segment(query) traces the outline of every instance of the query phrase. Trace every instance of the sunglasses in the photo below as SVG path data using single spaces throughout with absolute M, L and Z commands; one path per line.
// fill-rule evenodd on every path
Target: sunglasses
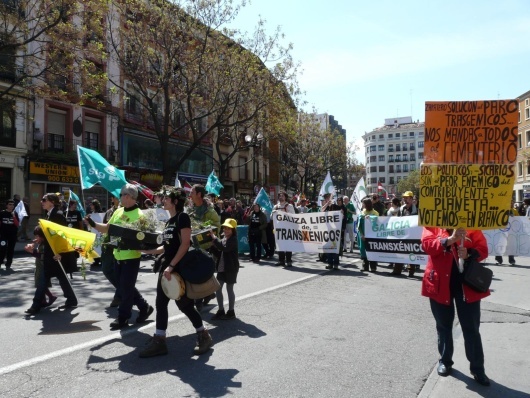
M 42 197 L 41 202 L 46 202 L 47 200 L 47 198 L 43 198 Z

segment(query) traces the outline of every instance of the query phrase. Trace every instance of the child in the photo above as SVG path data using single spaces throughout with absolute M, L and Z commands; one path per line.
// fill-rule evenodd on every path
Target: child
M 36 226 L 34 230 L 34 243 L 27 244 L 25 247 L 25 251 L 31 254 L 35 257 L 35 287 L 37 288 L 38 281 L 45 276 L 41 274 L 45 272 L 44 271 L 42 258 L 42 254 L 43 244 L 45 240 L 44 234 L 40 226 Z M 49 289 L 51 286 L 51 282 L 48 282 L 48 287 L 45 292 L 46 296 L 48 297 L 48 301 L 43 299 L 42 307 L 47 307 L 53 304 L 56 300 L 57 296 L 53 295 Z

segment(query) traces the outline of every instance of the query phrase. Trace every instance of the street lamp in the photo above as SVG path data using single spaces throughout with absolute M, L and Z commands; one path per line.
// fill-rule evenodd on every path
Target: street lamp
M 252 184 L 255 185 L 256 179 L 256 156 L 257 150 L 259 154 L 259 149 L 261 146 L 264 139 L 263 133 L 259 132 L 256 136 L 247 134 L 245 137 L 246 146 L 247 148 L 252 147 L 253 149 L 253 167 Z

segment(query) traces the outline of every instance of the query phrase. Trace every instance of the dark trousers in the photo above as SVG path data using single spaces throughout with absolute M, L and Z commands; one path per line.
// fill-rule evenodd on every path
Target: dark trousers
M 484 357 L 481 336 L 479 331 L 480 323 L 480 300 L 472 303 L 466 303 L 463 299 L 463 295 L 461 291 L 449 305 L 440 304 L 432 299 L 430 301 L 431 310 L 435 319 L 438 336 L 438 350 L 440 354 L 440 361 L 447 366 L 452 366 L 453 362 L 452 358 L 454 350 L 453 341 L 453 324 L 455 313 L 455 306 L 462 330 L 464 339 L 466 356 L 470 364 L 470 371 L 479 374 L 484 373 Z
M 101 259 L 102 271 L 105 276 L 108 280 L 116 289 L 114 297 L 119 298 L 120 296 L 118 290 L 118 281 L 116 277 L 115 264 L 116 261 L 114 257 L 112 249 L 102 249 Z
M 508 261 L 510 264 L 514 264 L 515 262 L 515 260 L 514 255 L 509 255 L 508 257 Z M 495 256 L 495 259 L 498 263 L 502 264 L 503 262 L 503 257 L 501 256 Z
M 260 260 L 261 258 L 261 241 L 262 237 L 261 235 L 261 231 L 251 231 L 248 237 L 250 253 L 250 258 L 253 260 Z
M 275 249 L 276 248 L 275 241 L 273 226 L 273 222 L 269 222 L 265 231 L 266 235 L 267 241 L 268 250 L 267 255 L 271 257 L 274 255 Z
M 288 252 L 280 251 L 278 252 L 279 256 L 279 262 L 283 264 L 285 264 L 285 262 L 290 263 L 292 262 L 292 252 Z
M 2 240 L 6 241 L 6 245 L 4 246 L 0 246 L 0 264 L 3 263 L 4 259 L 6 259 L 6 268 L 11 266 L 13 258 L 15 245 L 17 240 L 16 233 L 15 234 L 9 237 L 2 237 Z
M 158 277 L 156 301 L 156 329 L 163 330 L 167 330 L 169 313 L 168 315 L 168 306 L 170 299 L 165 294 L 161 286 L 162 271 Z M 194 300 L 190 299 L 185 295 L 179 300 L 175 300 L 175 302 L 180 311 L 186 315 L 196 329 L 200 328 L 203 324 L 202 318 L 200 314 L 196 309 L 194 304 Z
M 66 300 L 65 304 L 68 305 L 77 306 L 78 302 L 77 298 L 69 281 L 65 273 L 61 269 L 59 263 L 49 264 L 44 266 L 44 272 L 39 273 L 39 280 L 36 281 L 37 285 L 32 306 L 34 308 L 40 309 L 41 307 L 52 276 L 55 276 L 58 280 Z
M 136 259 L 120 260 L 116 262 L 116 279 L 118 282 L 118 287 L 121 297 L 121 302 L 118 311 L 120 321 L 128 320 L 131 317 L 133 304 L 141 311 L 147 311 L 148 305 L 146 301 L 135 287 L 140 265 L 140 258 Z

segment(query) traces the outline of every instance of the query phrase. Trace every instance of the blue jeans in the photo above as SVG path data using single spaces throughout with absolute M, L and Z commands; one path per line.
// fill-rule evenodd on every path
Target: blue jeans
M 116 261 L 115 271 L 116 269 L 116 278 L 118 282 L 118 290 L 121 296 L 121 302 L 118 309 L 118 317 L 121 322 L 127 320 L 131 317 L 133 305 L 136 305 L 140 311 L 145 312 L 148 308 L 148 304 L 146 301 L 135 287 L 140 265 L 140 258 L 135 259 L 121 260 Z
M 463 294 L 460 290 L 460 293 L 456 292 L 454 299 L 449 305 L 441 304 L 430 298 L 430 302 L 431 310 L 435 319 L 438 336 L 438 350 L 440 354 L 440 361 L 447 366 L 453 366 L 452 358 L 454 350 L 453 341 L 453 324 L 455 313 L 455 305 L 462 330 L 464 339 L 466 356 L 470 364 L 470 372 L 480 374 L 485 373 L 484 366 L 484 355 L 480 332 L 479 333 L 480 321 L 480 300 L 472 303 L 466 303 L 463 299 Z

